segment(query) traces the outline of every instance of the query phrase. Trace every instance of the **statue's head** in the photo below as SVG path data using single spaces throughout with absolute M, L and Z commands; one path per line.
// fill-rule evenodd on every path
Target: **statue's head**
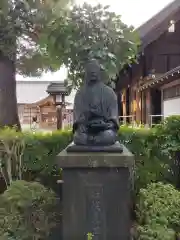
M 86 83 L 89 84 L 97 82 L 101 80 L 101 70 L 100 65 L 96 59 L 91 59 L 93 60 L 89 60 L 86 65 L 85 67 Z

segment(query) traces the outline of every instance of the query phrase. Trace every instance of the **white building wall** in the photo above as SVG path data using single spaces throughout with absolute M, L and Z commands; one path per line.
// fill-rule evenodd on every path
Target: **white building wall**
M 175 99 L 170 99 L 163 101 L 163 113 L 165 118 L 172 115 L 180 115 L 180 98 L 173 98 Z
M 178 79 L 176 80 L 171 82 L 167 84 L 165 84 L 161 87 L 162 93 L 162 114 L 164 115 L 164 119 L 165 118 L 169 116 L 176 115 L 180 115 L 180 98 L 179 96 L 165 100 L 163 100 L 163 90 L 167 89 L 171 89 L 169 88 L 176 86 L 180 84 L 180 79 Z
M 30 104 L 35 103 L 47 97 L 48 95 L 46 91 L 48 86 L 51 82 L 52 81 L 33 81 L 35 80 L 30 81 L 20 80 L 21 81 L 17 81 L 16 84 L 17 100 L 18 104 Z M 73 104 L 69 106 L 70 109 L 74 108 L 73 107 L 73 105 L 74 98 L 76 91 L 72 91 L 70 95 L 65 97 L 65 101 L 66 101 Z
M 38 82 L 32 81 L 17 81 L 16 86 L 17 98 L 17 102 L 20 103 L 24 103 L 29 104 L 34 103 L 43 99 L 47 97 L 48 95 L 46 91 L 48 86 L 50 82 L 36 81 Z

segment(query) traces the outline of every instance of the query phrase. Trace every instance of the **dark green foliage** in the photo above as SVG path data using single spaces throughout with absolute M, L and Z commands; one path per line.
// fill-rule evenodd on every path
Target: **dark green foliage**
M 152 129 L 146 129 L 142 128 L 138 129 L 126 127 L 122 127 L 119 132 L 119 136 L 120 140 L 124 145 L 128 147 L 131 152 L 135 155 L 135 193 L 138 193 L 140 189 L 146 187 L 150 182 L 164 181 L 168 171 L 168 167 L 167 160 L 161 152 L 160 148 L 157 141 L 157 134 L 156 130 Z
M 57 131 L 57 132 L 46 134 L 27 134 L 23 135 L 25 138 L 26 146 L 23 158 L 24 168 L 24 170 L 28 172 L 29 171 L 35 172 L 39 174 L 58 175 L 60 174 L 60 169 L 59 171 L 56 167 L 55 160 L 57 154 L 67 146 L 71 141 L 72 137 L 71 132 L 68 131 L 66 132 Z
M 44 177 L 56 180 L 61 177 L 61 169 L 57 168 L 56 161 L 56 155 L 62 150 L 71 142 L 72 136 L 71 132 L 67 131 L 66 132 L 58 131 L 53 133 L 43 134 L 21 133 L 17 133 L 16 131 L 9 129 L 5 129 L 1 131 L 0 138 L 0 152 L 1 156 L 0 161 L 0 172 L 6 181 L 6 185 L 10 184 L 12 180 L 20 179 L 31 181 L 36 179 L 41 181 L 41 178 Z
M 61 17 L 50 23 L 47 35 L 49 35 L 48 39 L 44 39 L 45 44 L 41 46 L 47 47 L 47 52 L 50 53 L 53 58 L 61 60 L 64 65 L 68 67 L 69 73 L 69 78 L 72 82 L 73 86 L 77 87 L 81 84 L 84 77 L 84 65 L 88 58 L 95 58 L 99 60 L 103 71 L 105 80 L 107 81 L 112 79 L 116 79 L 116 75 L 125 63 L 130 63 L 135 60 L 137 51 L 138 44 L 140 43 L 139 38 L 133 28 L 128 26 L 122 22 L 120 16 L 110 11 L 109 7 L 101 5 L 92 6 L 92 5 L 85 2 L 83 6 L 74 6 L 69 14 L 62 19 Z
M 179 175 L 173 173 L 173 169 L 177 169 L 176 164 L 174 168 L 174 157 L 179 149 L 179 138 L 178 129 L 180 129 L 180 118 L 171 117 L 164 124 L 153 129 L 149 129 L 139 128 L 141 129 L 126 127 L 121 127 L 119 133 L 119 140 L 125 145 L 134 153 L 135 157 L 136 176 L 135 177 L 136 181 L 135 188 L 136 192 L 139 192 L 139 189 L 146 187 L 148 183 L 160 181 L 165 182 L 169 181 L 175 186 L 179 178 Z M 41 175 L 56 176 L 60 176 L 60 170 L 56 168 L 55 159 L 56 155 L 72 141 L 72 133 L 69 131 L 57 131 L 57 132 L 45 134 L 39 133 L 35 134 L 27 133 L 18 133 L 19 138 L 22 137 L 25 143 L 25 147 L 22 158 L 24 175 L 30 180 L 40 176 Z M 8 131 L 4 134 L 9 137 L 13 134 L 11 130 L 11 135 Z M 14 133 L 15 137 L 17 134 L 15 131 Z
M 135 154 L 136 166 L 135 186 L 136 200 L 138 194 L 137 212 L 137 219 L 138 226 L 135 232 L 135 239 L 140 240 L 175 240 L 178 235 L 179 237 L 180 227 L 180 200 L 179 202 L 180 192 L 174 188 L 179 187 L 180 181 L 180 160 L 179 156 L 180 144 L 180 116 L 168 117 L 165 122 L 153 129 L 135 129 L 127 127 L 122 127 L 120 130 L 120 140 Z M 171 182 L 174 186 L 166 184 Z M 163 183 L 158 183 L 160 181 Z
M 179 188 L 180 186 L 180 122 L 180 116 L 173 116 L 166 119 L 162 124 L 158 125 L 152 129 L 136 128 L 131 128 L 126 126 L 120 128 L 119 136 L 122 143 L 123 143 L 134 153 L 136 162 L 136 174 L 135 193 L 139 192 L 140 189 L 145 187 L 152 182 L 156 182 L 160 181 L 164 182 L 168 182 Z
M 158 134 L 157 136 L 159 145 L 163 154 L 168 157 L 170 169 L 168 180 L 178 188 L 180 188 L 180 117 L 178 116 L 168 117 L 167 119 L 164 123 L 164 124 L 159 126 L 158 129 Z
M 173 174 L 174 161 L 171 161 L 179 148 L 179 140 L 177 131 L 173 132 L 174 125 L 175 123 L 175 129 L 180 129 L 178 125 L 180 122 L 179 118 L 175 117 L 168 119 L 164 124 L 153 129 L 147 129 L 141 128 L 139 129 L 127 127 L 121 127 L 119 133 L 119 139 L 124 144 L 134 153 L 136 163 L 135 188 L 135 192 L 139 192 L 139 189 L 146 187 L 148 183 L 162 181 L 164 182 L 169 181 L 176 186 L 178 179 L 178 174 Z M 23 166 L 23 172 L 25 177 L 30 180 L 40 176 L 41 175 L 56 176 L 60 176 L 60 170 L 56 168 L 55 159 L 56 155 L 72 141 L 72 133 L 69 131 L 57 131 L 57 132 L 46 134 L 39 133 L 39 134 L 21 133 L 17 136 L 20 136 L 24 139 L 25 147 L 22 158 Z M 14 135 L 18 135 L 15 131 Z M 177 169 L 175 164 L 175 169 Z
M 38 75 L 44 70 L 49 70 L 49 65 L 51 64 L 51 60 L 48 55 L 45 49 L 40 49 L 38 42 L 40 41 L 41 35 L 49 22 L 53 20 L 56 17 L 62 16 L 64 12 L 66 12 L 68 4 L 73 1 L 63 0 L 43 0 L 45 1 L 37 0 L 15 0 L 17 1 L 9 0 L 1 0 L 0 3 L 0 56 L 3 55 L 14 61 L 16 60 L 16 66 L 17 70 L 20 74 L 33 75 L 31 74 Z
M 175 232 L 171 229 L 170 229 L 165 226 L 154 223 L 155 224 L 143 226 L 138 226 L 138 232 L 134 240 L 167 240 L 176 240 L 175 236 L 176 236 Z
M 55 195 L 51 190 L 47 189 L 39 183 L 31 182 L 33 183 L 22 181 L 16 181 L 1 195 L 0 202 L 0 239 L 9 240 L 11 239 L 16 240 L 28 240 L 32 239 L 37 240 L 45 240 L 49 235 L 51 231 L 58 223 L 60 219 L 60 213 L 58 207 L 59 202 Z
M 137 215 L 139 227 L 137 229 L 137 236 L 136 236 L 138 240 L 162 240 L 160 239 L 175 240 L 175 233 L 178 233 L 180 230 L 180 192 L 178 191 L 171 185 L 160 183 L 156 184 L 151 184 L 145 189 L 140 189 L 139 199 L 137 205 Z
M 138 226 L 135 235 L 135 239 L 142 240 L 175 240 L 175 234 L 179 235 L 180 229 L 180 194 L 172 185 L 177 187 L 180 178 L 178 168 L 179 164 L 178 159 L 178 153 L 180 149 L 180 117 L 170 117 L 162 124 L 152 129 L 121 127 L 119 133 L 119 139 L 124 144 L 135 154 L 135 194 L 138 195 L 137 208 L 136 210 Z M 73 134 L 69 131 L 62 132 L 58 131 L 51 134 L 44 134 L 18 133 L 12 130 L 5 130 L 1 132 L 1 137 L 8 143 L 12 144 L 12 140 L 18 140 L 22 139 L 25 144 L 22 160 L 22 165 L 23 179 L 30 181 L 37 179 L 44 183 L 42 180 L 44 176 L 50 179 L 54 177 L 61 178 L 61 170 L 56 167 L 55 158 L 57 154 L 71 142 Z M 0 216 L 7 216 L 8 222 L 11 224 L 12 228 L 7 227 L 7 221 L 4 227 L 0 228 L 1 239 L 10 240 L 11 238 L 6 238 L 7 229 L 13 240 L 19 240 L 14 232 L 17 228 L 20 234 L 26 226 L 28 229 L 27 234 L 30 231 L 36 231 L 34 227 L 28 225 L 23 219 L 29 216 L 26 211 L 20 212 L 19 206 L 16 206 L 16 197 L 21 198 L 21 194 L 25 192 L 28 183 L 17 181 L 17 187 L 13 183 L 8 190 L 4 193 L 0 199 Z M 38 195 L 39 187 L 33 192 L 32 188 L 28 184 L 27 196 L 32 195 L 39 199 Z M 24 189 L 13 196 L 14 190 L 8 194 L 10 188 L 17 189 Z M 19 230 L 17 227 L 17 221 L 24 225 Z M 12 202 L 9 206 L 6 200 L 7 195 Z M 22 203 L 25 204 L 28 198 L 22 198 Z M 32 210 L 32 205 L 28 205 L 25 209 Z M 44 200 L 43 210 L 48 203 Z M 23 235 L 21 240 L 25 239 L 30 240 Z M 9 154 L 2 154 L 6 158 Z M 15 217 L 11 217 L 16 211 Z M 2 220 L 0 217 L 0 224 L 2 224 Z M 43 237 L 44 232 L 40 231 Z M 39 210 L 34 212 L 39 214 Z M 32 200 L 33 203 L 38 201 Z M 169 185 L 165 183 L 172 183 Z M 39 239 L 46 239 L 45 237 Z M 52 185 L 47 183 L 48 186 Z

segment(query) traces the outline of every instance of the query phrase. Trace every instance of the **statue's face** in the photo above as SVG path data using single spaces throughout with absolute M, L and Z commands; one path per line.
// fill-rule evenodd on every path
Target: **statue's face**
M 100 68 L 99 64 L 95 61 L 92 61 L 88 63 L 86 67 L 86 78 L 88 83 L 92 83 L 96 82 L 100 80 Z

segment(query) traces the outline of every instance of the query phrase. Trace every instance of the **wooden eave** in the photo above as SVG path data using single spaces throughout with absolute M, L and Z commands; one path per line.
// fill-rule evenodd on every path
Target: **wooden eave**
M 141 85 L 138 89 L 138 91 L 142 91 L 148 88 L 153 88 L 159 86 L 159 87 L 163 85 L 173 81 L 179 78 L 180 78 L 180 66 L 177 67 L 169 71 L 164 74 L 160 75 L 155 75 L 155 76 L 153 79 L 152 77 L 145 83 Z
M 60 94 L 65 95 L 69 95 L 69 93 L 68 89 L 65 85 L 64 82 L 53 82 L 49 84 L 46 91 L 47 91 L 48 94 L 53 95 Z
M 151 43 L 159 38 L 168 28 L 171 20 L 173 20 L 176 22 L 180 20 L 180 16 L 179 12 L 180 8 L 180 2 L 179 0 L 175 0 L 169 4 L 165 7 L 158 13 L 138 28 L 135 30 L 139 33 L 140 37 L 142 43 L 141 50 L 143 50 Z
M 54 105 L 54 101 L 52 97 L 51 96 L 47 96 L 47 97 L 36 102 L 35 103 L 27 104 L 26 105 L 30 107 L 42 107 L 48 105 Z
M 141 42 L 141 46 L 140 46 L 138 55 L 137 56 L 138 58 L 144 55 L 144 51 L 146 47 L 154 41 L 158 39 L 166 30 L 167 32 L 170 22 L 170 20 L 174 20 L 176 22 L 180 20 L 180 12 L 179 14 L 180 8 L 180 0 L 174 0 L 173 2 L 169 4 L 158 13 L 146 22 L 136 29 L 135 29 L 139 34 Z M 123 75 L 124 71 L 122 70 L 125 69 L 127 71 L 135 65 L 137 63 L 133 63 L 131 67 L 126 65 L 124 67 L 119 74 L 119 75 Z

